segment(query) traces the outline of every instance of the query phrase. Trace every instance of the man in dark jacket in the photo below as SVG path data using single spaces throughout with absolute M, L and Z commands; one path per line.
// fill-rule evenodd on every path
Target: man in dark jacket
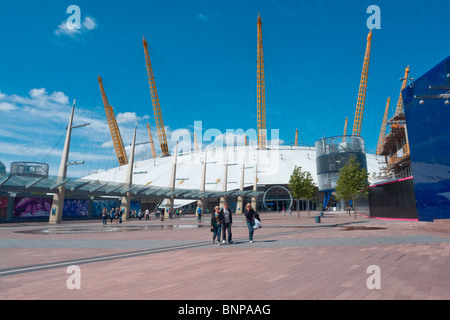
M 233 243 L 232 238 L 231 226 L 232 224 L 232 212 L 230 208 L 228 203 L 225 203 L 224 206 L 220 211 L 223 216 L 222 231 L 222 243 L 225 243 L 227 238 L 226 235 L 226 231 L 227 229 L 228 237 L 228 242 L 229 244 Z

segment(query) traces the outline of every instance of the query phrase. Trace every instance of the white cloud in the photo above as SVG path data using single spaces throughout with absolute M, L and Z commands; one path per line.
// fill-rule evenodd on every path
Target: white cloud
M 42 96 L 47 95 L 46 89 L 44 88 L 37 89 L 35 88 L 29 91 L 29 95 L 33 98 L 37 98 Z
M 47 146 L 26 145 L 19 143 L 0 142 L 1 155 L 2 154 L 21 156 L 31 156 L 39 154 L 51 153 L 55 153 L 58 158 L 62 155 L 62 148 L 55 150 L 51 147 Z M 112 156 L 107 154 L 99 153 L 95 153 L 89 156 L 91 160 L 107 160 L 112 158 Z M 74 159 L 83 159 L 86 155 L 82 152 L 76 151 L 71 151 L 70 157 Z
M 2 93 L 1 96 L 0 111 L 7 112 L 23 112 L 30 116 L 30 120 L 34 119 L 43 118 L 53 119 L 53 121 L 67 121 L 70 112 L 69 105 L 69 97 L 60 91 L 54 91 L 50 96 L 45 88 L 34 88 L 28 91 L 28 96 L 22 96 L 14 94 L 10 95 Z M 18 114 L 15 116 L 23 122 L 23 115 Z M 11 122 L 9 123 L 15 123 L 15 120 Z
M 135 112 L 125 112 L 123 113 L 118 113 L 116 116 L 117 123 L 129 123 L 147 119 L 149 119 L 149 117 L 150 116 L 146 115 L 142 117 L 137 116 Z
M 15 105 L 8 102 L 1 102 L 0 105 L 0 111 L 6 112 L 13 111 L 18 109 L 18 106 Z
M 0 93 L 0 116 L 2 123 L 0 130 L 0 157 L 4 163 L 16 161 L 44 161 L 50 165 L 51 174 L 57 174 L 68 121 L 71 109 L 69 98 L 63 91 L 50 89 L 42 87 L 35 87 L 22 95 L 16 94 Z M 117 158 L 115 154 L 107 120 L 102 107 L 94 107 L 94 113 L 90 105 L 87 110 L 81 104 L 76 106 L 74 122 L 75 125 L 89 123 L 89 126 L 78 129 L 73 132 L 70 156 L 70 160 L 85 160 L 85 165 L 71 167 L 69 175 L 85 175 L 93 168 L 103 168 L 116 164 Z M 117 119 L 122 122 L 120 129 L 124 144 L 128 150 L 133 134 L 135 121 L 144 121 L 150 117 L 146 115 L 141 116 L 132 111 L 117 114 Z M 144 142 L 148 140 L 148 135 L 146 126 L 139 123 L 136 142 Z M 136 155 L 145 158 L 151 157 L 149 145 L 137 146 Z M 156 145 L 158 138 L 153 125 L 154 140 Z
M 67 104 L 69 103 L 69 99 L 68 98 L 64 93 L 59 91 L 56 91 L 52 93 L 52 94 L 49 98 L 55 102 L 61 104 Z
M 8 96 L 4 99 L 6 99 L 17 104 L 43 108 L 47 109 L 56 107 L 59 105 L 69 105 L 69 99 L 67 95 L 60 91 L 54 91 L 50 96 L 45 88 L 34 88 L 29 91 L 30 98 L 26 97 L 22 97 L 17 95 Z
M 66 35 L 64 36 L 76 37 L 77 34 L 81 34 L 81 31 L 78 29 L 71 27 L 69 27 L 69 25 L 67 21 L 63 21 L 54 32 L 57 36 Z
M 111 140 L 107 140 L 109 141 L 104 142 L 101 144 L 101 148 L 113 148 L 114 146 L 113 141 Z
M 87 18 L 86 16 L 82 25 L 84 30 L 92 30 L 96 28 L 97 28 L 97 24 L 95 18 L 94 18 L 87 16 Z
M 95 18 L 88 16 L 86 16 L 80 26 L 80 28 L 75 28 L 66 21 L 63 21 L 57 28 L 54 32 L 56 36 L 66 36 L 70 37 L 74 39 L 78 39 L 78 37 L 87 32 L 95 29 L 99 26 L 98 25 Z
M 204 13 L 199 13 L 199 15 L 198 13 L 196 17 L 199 21 L 203 22 L 207 22 L 208 20 L 208 15 Z
M 51 100 L 59 104 L 68 104 L 69 101 L 68 98 L 63 92 L 59 91 L 54 91 L 49 97 L 45 88 L 42 88 L 38 89 L 34 88 L 29 91 L 29 95 L 33 98 L 36 99 Z

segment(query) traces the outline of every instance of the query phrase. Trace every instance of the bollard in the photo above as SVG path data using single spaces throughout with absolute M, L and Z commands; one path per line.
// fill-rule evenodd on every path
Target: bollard
M 316 216 L 315 219 L 315 223 L 320 223 L 321 221 L 321 217 L 320 216 Z

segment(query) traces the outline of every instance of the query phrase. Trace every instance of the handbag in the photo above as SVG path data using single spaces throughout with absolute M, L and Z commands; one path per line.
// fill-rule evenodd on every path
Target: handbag
M 261 224 L 259 220 L 258 219 L 254 219 L 254 230 L 256 230 L 260 228 L 261 228 Z

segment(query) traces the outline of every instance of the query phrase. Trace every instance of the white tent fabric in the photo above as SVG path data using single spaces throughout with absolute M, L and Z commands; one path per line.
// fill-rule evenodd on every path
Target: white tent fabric
M 227 181 L 226 191 L 239 189 L 241 181 L 242 165 L 245 164 L 244 188 L 254 185 L 256 165 L 257 163 L 257 185 L 287 185 L 295 166 L 300 166 L 303 171 L 309 171 L 317 184 L 316 161 L 315 147 L 272 146 L 270 150 L 259 150 L 254 146 L 236 146 L 188 152 L 177 156 L 175 189 L 200 189 L 204 158 L 207 152 L 207 159 L 205 191 L 224 191 L 223 183 L 226 165 L 228 162 Z M 132 183 L 143 185 L 165 187 L 169 186 L 174 159 L 174 155 L 169 157 L 152 159 L 140 161 L 134 163 Z M 99 171 L 83 178 L 88 179 L 123 183 L 126 181 L 127 165 L 103 171 Z M 380 176 L 378 161 L 375 155 L 366 153 L 369 176 L 369 182 L 373 184 L 380 181 L 375 178 Z

